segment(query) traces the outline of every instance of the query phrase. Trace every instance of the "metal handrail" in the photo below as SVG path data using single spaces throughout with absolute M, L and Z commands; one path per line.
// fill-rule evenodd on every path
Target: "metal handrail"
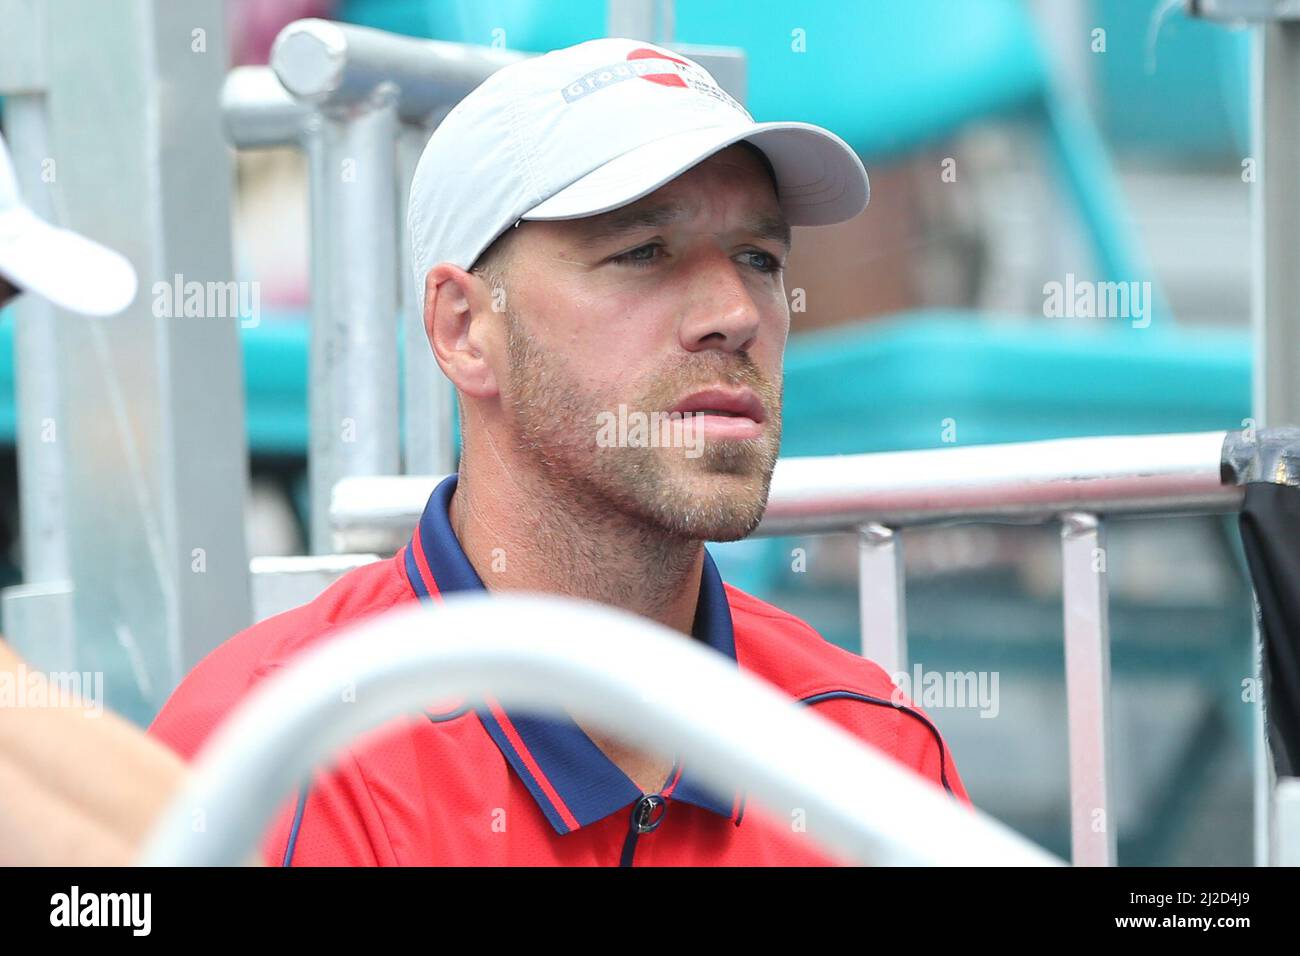
M 406 37 L 354 25 L 309 18 L 288 24 L 275 39 L 269 66 L 232 69 L 221 93 L 226 136 L 237 149 L 298 146 L 308 158 L 312 237 L 312 347 L 310 351 L 309 539 L 313 553 L 327 552 L 329 491 L 340 476 L 396 474 L 400 469 L 398 341 L 391 329 L 400 314 L 405 353 L 406 461 L 418 471 L 444 467 L 450 460 L 451 393 L 424 344 L 421 298 L 403 277 L 410 275 L 407 244 L 402 240 L 407 186 L 428 133 L 447 109 L 497 70 L 529 55 L 518 51 Z
M 198 758 L 190 777 L 149 838 L 141 858 L 143 865 L 236 865 L 248 859 L 276 809 L 310 771 L 361 733 L 441 699 L 489 695 L 507 706 L 572 715 L 648 750 L 677 753 L 706 784 L 723 792 L 744 789 L 769 813 L 800 810 L 808 833 L 838 860 L 887 864 L 1054 865 L 1062 862 L 991 817 L 956 802 L 943 791 L 713 652 L 656 623 L 607 607 L 551 595 L 451 595 L 442 606 L 411 605 L 351 627 L 257 688 L 222 724 Z
M 1203 433 L 1079 438 L 894 452 L 781 458 L 774 471 L 766 512 L 754 536 L 854 531 L 873 523 L 893 528 L 954 521 L 1047 520 L 1076 510 L 1105 514 L 1228 513 L 1239 509 L 1243 489 L 1223 476 L 1223 449 L 1230 432 Z M 330 512 L 336 551 L 395 551 L 407 540 L 440 476 L 407 475 L 342 479 L 333 489 Z

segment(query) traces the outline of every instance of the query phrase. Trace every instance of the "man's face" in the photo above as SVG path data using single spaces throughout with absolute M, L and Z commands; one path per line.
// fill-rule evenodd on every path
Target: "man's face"
M 519 449 L 569 494 L 595 500 L 674 535 L 697 540 L 736 540 L 753 531 L 763 512 L 780 443 L 783 352 L 790 322 L 782 275 L 790 236 L 765 167 L 748 149 L 737 145 L 722 151 L 637 202 L 605 214 L 578 220 L 524 223 L 510 238 L 506 285 L 508 368 L 501 385 L 502 413 Z

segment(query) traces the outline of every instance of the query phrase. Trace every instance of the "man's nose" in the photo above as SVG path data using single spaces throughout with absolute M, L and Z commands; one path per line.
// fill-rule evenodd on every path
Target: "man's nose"
M 686 305 L 679 331 L 682 346 L 689 352 L 716 349 L 733 352 L 752 348 L 760 328 L 760 312 L 740 272 L 741 267 L 720 249 L 697 253 L 687 277 Z

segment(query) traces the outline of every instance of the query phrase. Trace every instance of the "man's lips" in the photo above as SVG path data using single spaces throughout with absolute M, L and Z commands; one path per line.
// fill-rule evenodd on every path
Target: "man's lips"
M 671 411 L 683 414 L 712 414 L 728 418 L 746 418 L 760 425 L 766 417 L 762 403 L 751 389 L 745 388 L 732 389 L 719 387 L 714 387 L 692 393 L 679 401 Z
M 756 439 L 761 436 L 767 416 L 762 403 L 750 388 L 714 387 L 693 392 L 678 402 L 672 410 L 695 423 L 707 438 L 718 441 Z

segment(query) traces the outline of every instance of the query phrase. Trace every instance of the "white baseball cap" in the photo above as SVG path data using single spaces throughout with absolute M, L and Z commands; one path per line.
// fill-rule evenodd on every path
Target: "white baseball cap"
M 4 140 L 0 135 L 0 275 L 19 290 L 33 292 L 67 310 L 91 316 L 113 315 L 125 309 L 135 297 L 137 282 L 133 267 L 124 256 L 72 231 L 54 226 L 37 216 L 21 199 L 14 170 Z
M 472 91 L 447 114 L 426 144 L 411 183 L 408 217 L 415 281 L 421 297 L 427 272 L 442 261 L 468 269 L 498 236 L 519 221 L 573 219 L 596 215 L 632 202 L 648 194 L 721 149 L 744 139 L 762 151 L 775 170 L 779 206 L 791 225 L 824 225 L 846 221 L 865 209 L 869 196 L 868 176 L 857 154 L 837 135 L 819 126 L 797 122 L 757 122 L 701 66 L 679 54 L 640 40 L 607 37 L 578 44 L 504 66 Z

